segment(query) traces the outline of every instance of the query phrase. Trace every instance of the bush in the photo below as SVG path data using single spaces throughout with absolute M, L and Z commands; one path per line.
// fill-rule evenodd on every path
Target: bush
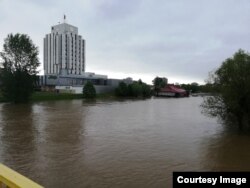
M 115 92 L 117 96 L 123 96 L 124 97 L 128 95 L 128 88 L 126 83 L 122 82 L 120 82 L 118 87 L 116 88 Z
M 149 86 L 146 84 L 142 84 L 142 93 L 143 97 L 149 97 L 153 94 L 152 93 L 150 86 Z
M 88 81 L 84 86 L 83 91 L 83 97 L 85 98 L 92 99 L 96 97 L 96 91 L 94 87 L 93 83 Z
M 137 82 L 135 82 L 131 84 L 131 96 L 136 97 L 142 96 L 142 86 L 141 88 L 142 85 Z

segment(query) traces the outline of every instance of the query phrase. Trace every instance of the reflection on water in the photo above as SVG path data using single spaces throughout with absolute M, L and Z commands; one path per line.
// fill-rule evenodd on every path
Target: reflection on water
M 201 115 L 199 106 L 202 101 L 200 97 L 178 99 L 153 99 L 137 101 L 100 101 L 87 103 L 80 100 L 67 101 L 45 102 L 23 105 L 0 104 L 0 162 L 5 164 L 47 187 L 162 187 L 171 186 L 172 171 L 187 170 L 249 170 L 250 166 L 248 148 L 250 140 L 249 135 L 241 135 L 223 131 L 223 127 L 214 120 Z
M 203 165 L 204 168 L 214 171 L 249 171 L 250 169 L 250 152 L 249 148 L 250 144 L 250 136 L 247 132 L 247 134 L 241 134 L 236 132 L 226 131 L 212 139 L 209 139 L 207 143 L 206 151 L 204 151 L 204 160 L 211 160 L 214 162 L 210 163 L 204 162 Z

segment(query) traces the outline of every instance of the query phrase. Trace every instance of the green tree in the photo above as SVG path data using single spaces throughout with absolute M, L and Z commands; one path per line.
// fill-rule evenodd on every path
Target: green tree
M 88 81 L 84 86 L 83 91 L 83 97 L 88 99 L 92 99 L 96 97 L 96 91 L 92 82 Z
M 198 83 L 194 82 L 193 83 L 192 82 L 190 86 L 192 93 L 195 93 L 200 92 L 200 88 Z
M 167 83 L 167 79 L 163 77 L 157 77 L 152 81 L 154 86 L 154 90 L 157 96 L 158 96 L 158 94 L 162 87 L 163 89 L 165 87 Z
M 185 89 L 187 91 L 191 91 L 191 84 L 181 84 L 181 88 Z
M 142 96 L 142 88 L 140 83 L 136 82 L 135 82 L 131 84 L 131 96 L 135 97 L 139 97 Z
M 200 91 L 206 93 L 211 93 L 215 92 L 214 89 L 213 84 L 209 83 L 204 84 L 206 85 L 201 85 L 200 87 Z
M 233 57 L 226 59 L 218 69 L 214 73 L 210 75 L 209 84 L 213 86 L 213 91 L 216 91 L 213 96 L 207 97 L 202 104 L 204 112 L 212 116 L 217 116 L 225 120 L 229 120 L 231 122 L 238 125 L 241 130 L 245 126 L 250 126 L 250 54 L 243 51 L 244 50 L 240 50 L 234 54 Z
M 34 90 L 34 82 L 36 81 L 37 67 L 39 66 L 38 53 L 38 48 L 34 45 L 32 41 L 27 35 L 23 34 L 9 34 L 5 40 L 4 39 L 3 51 L 0 53 L 2 70 L 0 76 L 2 87 L 1 85 L 1 90 L 4 97 L 8 100 L 16 103 L 23 102 L 27 102 L 31 95 Z
M 193 93 L 201 92 L 201 90 L 202 86 L 199 86 L 199 84 L 195 82 L 194 82 L 190 84 L 181 84 L 181 88 L 185 89 L 187 91 L 191 91 Z
M 144 83 L 143 83 L 141 87 L 142 87 L 142 96 L 145 97 L 150 97 L 152 93 L 151 90 L 150 86 Z
M 127 85 L 126 83 L 122 82 L 119 85 L 116 89 L 116 94 L 117 96 L 128 97 L 150 97 L 151 95 L 151 91 L 150 86 L 149 86 L 145 83 L 143 83 L 141 79 L 137 81 L 136 81 L 131 84 Z
M 121 96 L 124 97 L 128 96 L 128 88 L 126 83 L 122 82 L 120 82 L 118 87 L 117 87 L 115 91 L 117 96 Z

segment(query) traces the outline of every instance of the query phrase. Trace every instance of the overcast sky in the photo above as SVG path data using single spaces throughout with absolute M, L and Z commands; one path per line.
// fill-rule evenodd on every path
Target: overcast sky
M 140 78 L 149 84 L 155 76 L 167 77 L 170 82 L 189 83 L 194 82 L 203 83 L 207 77 L 209 72 L 219 67 L 223 60 L 231 56 L 240 48 L 250 52 L 250 0 L 244 0 L 125 0 L 73 0 L 69 1 L 63 0 L 0 0 L 0 50 L 2 50 L 3 41 L 9 33 L 23 33 L 28 34 L 41 51 L 39 57 L 42 64 L 43 62 L 43 38 L 45 34 L 50 33 L 51 26 L 63 21 L 63 15 L 66 14 L 68 23 L 78 27 L 79 34 L 86 40 L 86 71 L 101 74 L 106 74 L 110 78 L 119 78 L 132 77 L 136 80 Z

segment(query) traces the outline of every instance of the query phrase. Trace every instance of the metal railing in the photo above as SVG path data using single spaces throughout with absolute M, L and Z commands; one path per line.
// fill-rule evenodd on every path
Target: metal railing
M 22 175 L 18 173 L 4 165 L 0 163 L 0 188 L 43 188 L 43 187 L 29 179 Z

